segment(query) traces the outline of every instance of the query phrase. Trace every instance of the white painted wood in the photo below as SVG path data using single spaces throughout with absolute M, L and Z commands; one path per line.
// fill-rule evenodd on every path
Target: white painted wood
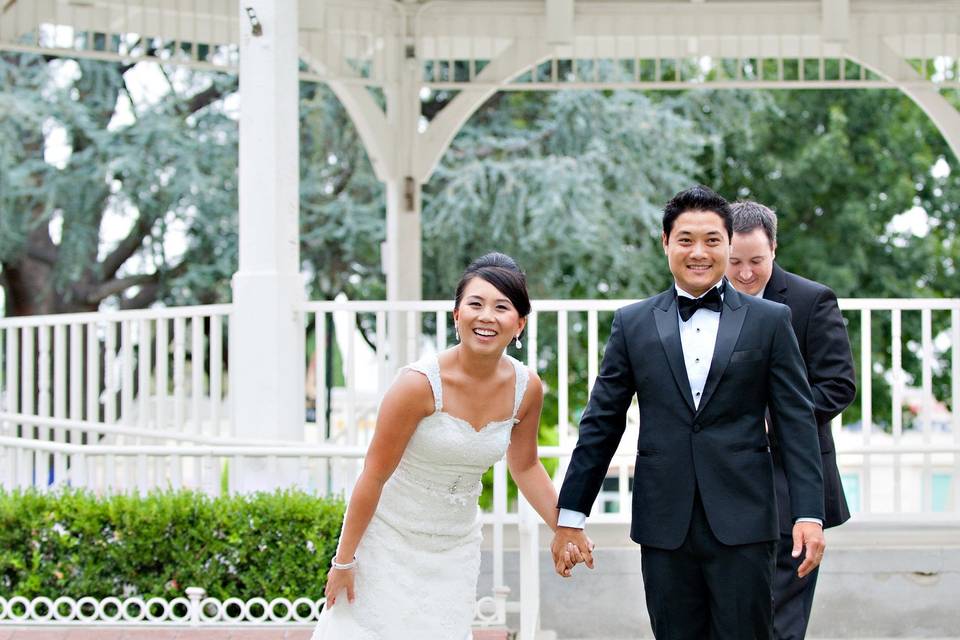
M 51 332 L 50 327 L 39 327 L 37 331 L 38 345 L 37 349 L 38 367 L 38 397 L 37 416 L 49 416 L 51 412 L 51 401 L 50 340 Z M 48 480 L 51 469 L 50 459 L 48 455 L 39 455 L 37 461 L 37 478 L 41 488 L 47 488 Z M 52 441 L 52 430 L 48 427 L 37 427 L 37 438 L 42 441 Z
M 326 389 L 327 385 L 326 374 L 327 367 L 326 356 L 327 331 L 326 330 L 327 314 L 323 312 L 314 313 L 315 321 L 315 350 L 314 361 L 315 365 L 316 397 L 315 403 L 316 421 L 320 441 L 325 441 L 328 427 L 326 419 L 327 398 Z
M 294 0 L 244 0 L 233 5 L 241 25 L 239 47 L 244 62 L 239 71 L 241 115 L 239 149 L 239 269 L 233 279 L 233 304 L 230 328 L 230 388 L 233 404 L 233 424 L 238 437 L 247 438 L 266 433 L 291 441 L 302 441 L 304 423 L 303 324 L 304 282 L 299 270 L 298 74 L 298 2 Z M 278 479 L 267 475 L 261 466 L 236 470 L 243 490 L 271 487 Z M 253 11 L 262 27 L 262 33 L 255 32 L 246 12 Z M 295 478 L 293 466 L 282 469 L 282 476 Z
M 53 326 L 54 350 L 53 365 L 54 369 L 53 390 L 53 416 L 62 418 L 67 416 L 67 328 L 63 323 Z M 57 442 L 67 442 L 67 432 L 62 429 L 56 429 L 55 438 Z
M 191 377 L 190 392 L 191 402 L 190 419 L 192 432 L 196 434 L 204 433 L 203 425 L 204 419 L 203 410 L 205 397 L 204 376 L 206 349 L 204 342 L 204 334 L 203 317 L 195 316 L 190 319 L 191 337 Z M 182 428 L 178 425 L 174 428 Z
M 892 411 L 892 433 L 895 446 L 899 446 L 902 440 L 902 424 L 904 373 L 902 366 L 902 318 L 900 309 L 894 309 L 891 313 L 891 335 Z M 901 461 L 900 456 L 895 456 L 894 461 L 893 492 L 894 511 L 902 510 L 902 484 Z
M 575 36 L 574 21 L 574 0 L 546 0 L 546 43 L 555 46 L 572 44 Z
M 829 43 L 843 44 L 848 38 L 850 25 L 850 0 L 820 0 L 822 11 L 822 31 L 824 40 Z
M 155 423 L 157 428 L 168 428 L 168 408 L 169 360 L 169 321 L 165 319 L 156 320 L 155 359 L 156 363 L 155 376 L 155 389 L 154 393 L 155 403 Z
M 84 418 L 83 403 L 83 341 L 82 324 L 75 322 L 69 325 L 69 375 L 68 380 L 69 390 L 69 418 L 77 420 Z M 80 432 L 70 432 L 70 442 L 77 445 L 80 441 Z
M 869 447 L 871 443 L 871 433 L 873 429 L 872 408 L 872 332 L 871 309 L 861 309 L 861 348 L 860 371 L 861 415 L 862 443 L 864 447 Z M 870 510 L 872 491 L 872 482 L 871 465 L 865 463 L 862 478 L 863 482 L 861 492 L 862 507 L 866 511 Z
M 138 324 L 137 347 L 138 360 L 136 366 L 138 376 L 137 399 L 137 426 L 146 429 L 153 416 L 150 405 L 150 400 L 152 392 L 152 334 L 153 323 L 147 319 L 141 319 Z
M 220 313 L 210 314 L 210 387 L 211 409 L 211 421 L 215 428 L 215 435 L 237 435 L 232 420 L 227 423 L 226 428 L 222 424 L 221 408 L 223 404 L 223 352 L 222 347 L 224 318 Z
M 923 435 L 923 444 L 927 445 L 931 444 L 933 424 L 931 419 L 934 399 L 932 384 L 932 367 L 935 356 L 933 348 L 932 327 L 932 313 L 930 309 L 921 310 L 921 409 L 920 427 Z M 928 455 L 923 459 L 922 502 L 924 511 L 932 511 L 932 478 L 931 459 Z
M 35 340 L 36 328 L 24 328 L 21 333 L 20 368 L 22 372 L 20 405 L 25 413 L 31 414 L 35 413 L 35 382 L 36 360 Z M 24 461 L 23 478 L 26 486 L 34 485 L 33 475 L 35 471 L 35 456 L 30 456 Z M 32 425 L 20 424 L 20 430 L 22 437 L 30 439 L 37 439 L 36 429 Z
M 177 317 L 173 322 L 173 418 L 172 429 L 183 430 L 186 422 L 186 387 L 185 383 L 186 369 L 186 319 Z
M 952 394 L 951 398 L 952 416 L 951 428 L 955 444 L 960 446 L 960 308 L 953 308 L 951 312 L 951 382 Z M 953 512 L 960 512 L 960 455 L 954 455 L 952 490 L 952 506 Z

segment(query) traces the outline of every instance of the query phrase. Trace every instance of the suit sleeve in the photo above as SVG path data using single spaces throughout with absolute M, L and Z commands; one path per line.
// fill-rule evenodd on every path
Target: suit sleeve
M 811 386 L 818 425 L 827 423 L 842 412 L 854 400 L 856 393 L 855 377 L 851 349 L 848 336 L 835 294 L 829 289 L 823 289 L 815 301 L 808 320 L 805 349 L 808 378 Z
M 789 309 L 784 306 L 778 312 L 771 350 L 769 384 L 769 409 L 772 416 L 771 427 L 776 430 L 775 437 L 779 443 L 790 495 L 792 520 L 802 517 L 824 519 L 823 483 L 819 442 L 813 401 L 802 358 L 796 338 L 791 326 Z
M 559 507 L 588 514 L 599 492 L 613 456 L 625 430 L 626 414 L 636 390 L 623 331 L 621 314 L 619 310 L 615 315 L 598 375 L 591 392 L 588 404 L 579 425 L 579 436 L 559 496 Z

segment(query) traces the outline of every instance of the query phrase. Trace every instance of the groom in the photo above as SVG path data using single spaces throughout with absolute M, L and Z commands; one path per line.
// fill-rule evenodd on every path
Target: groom
M 635 395 L 639 401 L 640 427 L 634 478 L 631 539 L 640 544 L 647 606 L 655 636 L 660 640 L 772 639 L 772 586 L 779 529 L 772 462 L 765 426 L 765 411 L 769 406 L 771 428 L 780 446 L 790 493 L 795 558 L 806 552 L 798 571 L 802 577 L 818 566 L 823 554 L 823 491 L 815 415 L 804 367 L 786 306 L 740 294 L 722 278 L 731 252 L 732 218 L 728 202 L 706 187 L 697 186 L 677 194 L 664 208 L 662 244 L 676 284 L 667 291 L 617 311 L 559 498 L 560 522 L 552 546 L 558 572 L 566 576 L 579 560 L 592 567 L 591 543 L 582 530 L 625 428 L 626 411 Z

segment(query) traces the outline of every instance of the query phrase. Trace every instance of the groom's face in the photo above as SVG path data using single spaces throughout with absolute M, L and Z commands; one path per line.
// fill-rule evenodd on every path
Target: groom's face
M 730 250 L 730 240 L 723 218 L 713 211 L 691 210 L 680 214 L 675 220 L 669 236 L 662 234 L 663 249 L 668 259 L 670 269 L 679 287 L 693 296 L 698 296 L 704 293 L 721 279 L 729 260 Z

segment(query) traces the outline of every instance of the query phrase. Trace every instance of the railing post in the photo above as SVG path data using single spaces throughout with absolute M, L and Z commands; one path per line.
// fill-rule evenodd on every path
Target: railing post
M 510 587 L 504 586 L 496 586 L 493 590 L 493 595 L 496 613 L 496 619 L 501 624 L 506 624 L 506 610 L 507 600 L 511 591 Z
M 201 601 L 205 595 L 205 589 L 200 587 L 187 587 L 186 592 L 190 602 L 189 609 L 190 607 L 190 626 L 199 626 L 200 622 L 201 605 Z
M 536 640 L 540 627 L 539 615 L 540 611 L 539 554 L 539 520 L 537 514 L 521 494 L 518 499 L 519 520 L 520 584 L 520 629 L 519 640 Z
M 495 588 L 504 585 L 503 570 L 504 549 L 503 528 L 507 510 L 507 466 L 505 460 L 499 460 L 494 466 L 493 505 L 494 521 L 492 526 L 493 552 L 493 584 Z

